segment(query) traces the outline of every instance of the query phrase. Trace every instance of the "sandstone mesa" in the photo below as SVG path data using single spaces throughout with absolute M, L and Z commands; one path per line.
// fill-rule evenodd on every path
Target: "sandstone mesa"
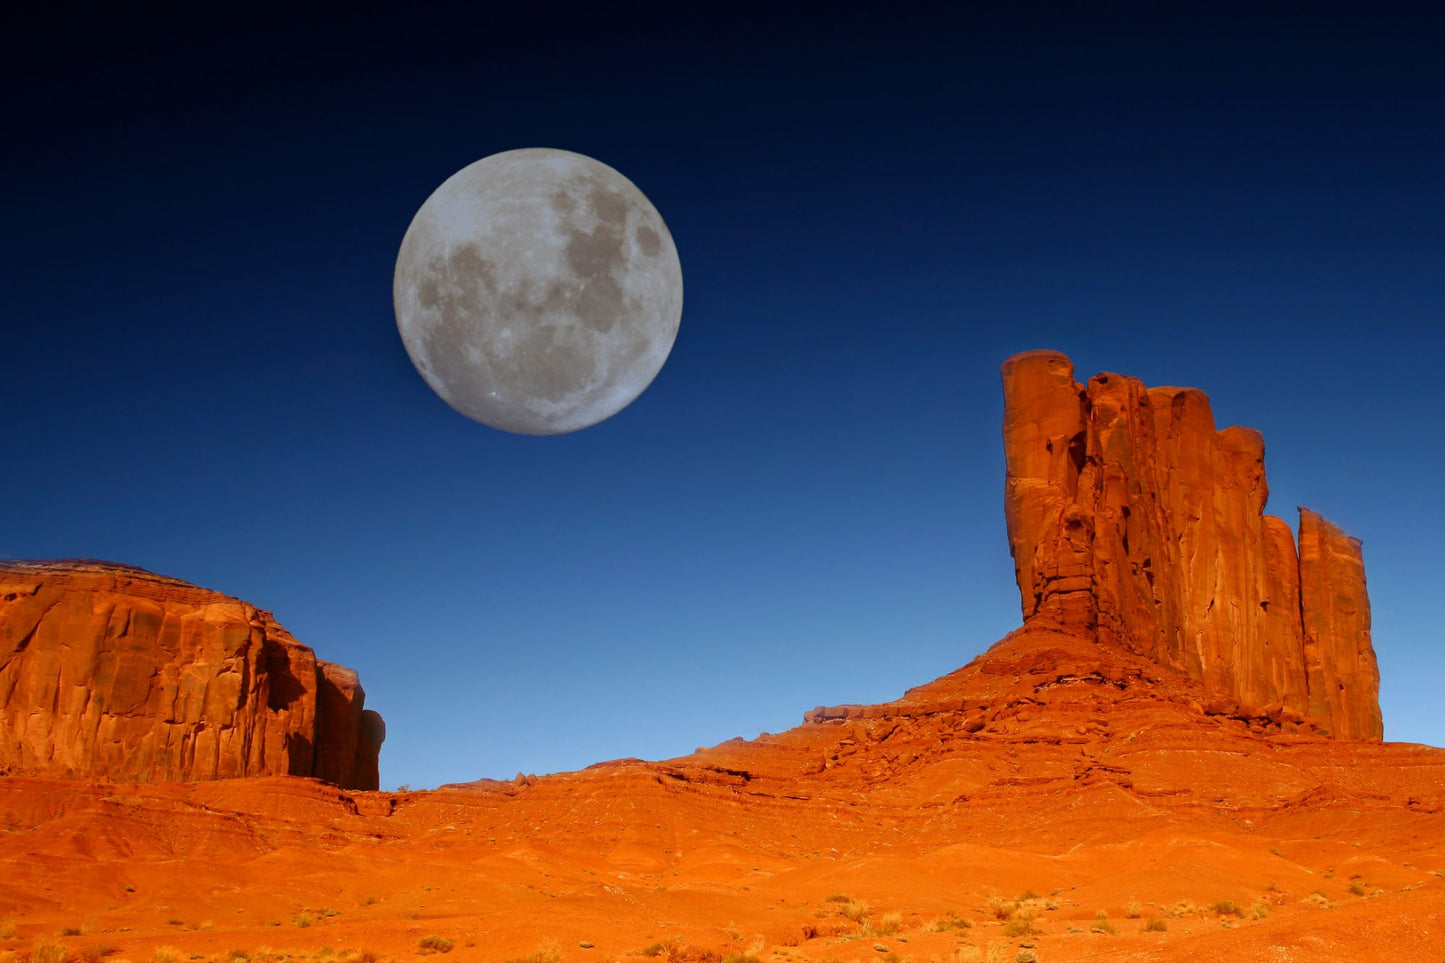
M 265 612 L 235 598 L 129 566 L 90 561 L 0 563 L 0 772 L 30 770 L 117 781 L 183 781 L 271 775 L 313 776 L 352 789 L 378 789 L 378 753 L 386 730 L 379 714 L 364 708 L 365 695 L 355 671 L 319 659 Z

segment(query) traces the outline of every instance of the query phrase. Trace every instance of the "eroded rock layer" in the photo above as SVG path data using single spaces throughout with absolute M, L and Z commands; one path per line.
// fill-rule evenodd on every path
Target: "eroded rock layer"
M 385 732 L 378 714 L 364 708 L 364 692 L 354 671 L 320 660 L 265 612 L 237 599 L 133 567 L 87 562 L 0 563 L 0 769 L 43 770 L 93 778 L 139 781 L 184 781 L 267 775 L 316 776 L 348 789 L 377 789 L 377 755 Z
M 1082 630 L 1146 656 L 1242 701 L 1300 712 L 1340 738 L 1381 739 L 1382 731 L 1360 544 L 1312 512 L 1301 509 L 1300 551 L 1286 522 L 1262 512 L 1268 497 L 1262 435 L 1247 427 L 1216 430 L 1207 395 L 1194 388 L 1146 387 L 1137 379 L 1105 373 L 1080 386 L 1068 357 L 1053 351 L 1032 351 L 1013 357 L 1003 365 L 1007 527 L 1026 623 Z

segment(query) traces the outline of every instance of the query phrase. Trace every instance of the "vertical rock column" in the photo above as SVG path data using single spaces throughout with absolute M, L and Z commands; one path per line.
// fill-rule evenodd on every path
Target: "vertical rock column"
M 1383 732 L 1378 697 L 1379 674 L 1370 634 L 1370 615 L 1360 543 L 1316 513 L 1300 507 L 1299 584 L 1309 702 L 1308 715 L 1326 724 L 1337 738 L 1381 740 Z
M 1268 497 L 1262 435 L 1249 428 L 1216 429 L 1208 397 L 1196 388 L 1146 387 L 1140 380 L 1106 372 L 1079 386 L 1068 357 L 1054 351 L 1033 351 L 1010 358 L 1003 367 L 1007 526 L 1025 622 L 1090 633 L 1204 682 L 1215 691 L 1255 705 L 1280 705 L 1314 718 L 1340 738 L 1380 738 L 1378 688 L 1358 544 L 1313 514 L 1302 516 L 1301 551 L 1285 523 L 1263 512 Z

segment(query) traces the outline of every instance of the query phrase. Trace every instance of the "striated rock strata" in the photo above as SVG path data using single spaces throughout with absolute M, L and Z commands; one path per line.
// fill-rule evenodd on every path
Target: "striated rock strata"
M 1314 513 L 1301 508 L 1299 550 L 1288 523 L 1263 513 L 1268 494 L 1262 435 L 1244 427 L 1216 430 L 1207 395 L 1195 388 L 1146 387 L 1136 379 L 1105 373 L 1079 385 L 1068 357 L 1053 351 L 1032 351 L 1011 358 L 1003 365 L 1007 527 L 1026 625 L 1081 629 L 1202 681 L 1215 691 L 1257 706 L 1277 705 L 1315 721 L 1339 739 L 1382 739 L 1378 685 L 1360 543 Z
M 0 563 L 0 769 L 33 769 L 125 781 L 184 781 L 267 775 L 313 776 L 350 789 L 378 788 L 377 758 L 385 730 L 379 714 L 364 708 L 364 692 L 354 671 L 319 659 L 265 612 L 235 598 L 129 566 L 88 562 Z

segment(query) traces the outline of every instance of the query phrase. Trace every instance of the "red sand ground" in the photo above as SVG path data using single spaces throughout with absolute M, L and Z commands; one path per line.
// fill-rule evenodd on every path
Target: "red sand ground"
M 576 963 L 751 956 L 764 963 L 871 960 L 954 963 L 1027 960 L 1445 961 L 1445 751 L 1416 745 L 1336 742 L 1212 704 L 1200 685 L 1120 650 L 1055 632 L 1021 629 L 969 666 L 883 706 L 665 762 L 618 761 L 548 778 L 402 793 L 360 793 L 289 777 L 187 784 L 115 785 L 11 775 L 0 779 L 0 960 L 25 957 L 52 937 L 76 958 L 224 960 L 235 949 L 257 960 L 293 957 L 416 959 L 428 934 L 453 941 L 448 959 Z M 1157 917 L 1164 931 L 1140 931 Z

